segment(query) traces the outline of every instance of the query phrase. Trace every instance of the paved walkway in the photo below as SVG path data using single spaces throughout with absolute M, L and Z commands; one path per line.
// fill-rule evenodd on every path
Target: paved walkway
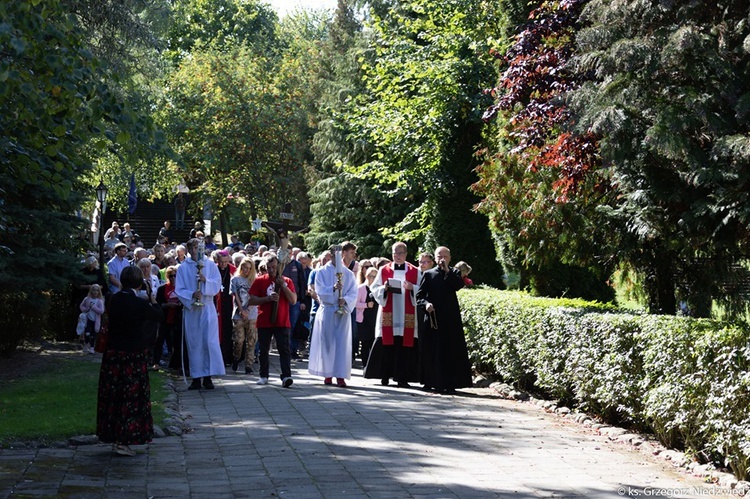
M 110 446 L 98 444 L 68 449 L 0 450 L 0 497 L 49 496 L 79 498 L 167 498 L 359 498 L 603 497 L 667 496 L 672 497 L 716 497 L 722 490 L 674 469 L 664 462 L 617 444 L 559 416 L 547 414 L 534 405 L 498 399 L 492 389 L 469 389 L 453 397 L 383 386 L 376 380 L 364 380 L 357 369 L 348 389 L 322 385 L 322 380 L 308 375 L 305 362 L 296 363 L 294 386 L 284 389 L 275 375 L 268 386 L 255 385 L 257 377 L 235 374 L 215 379 L 216 390 L 187 391 L 181 379 L 178 383 L 180 404 L 193 430 L 183 435 L 156 439 L 149 445 L 137 447 L 136 458 L 113 456 Z

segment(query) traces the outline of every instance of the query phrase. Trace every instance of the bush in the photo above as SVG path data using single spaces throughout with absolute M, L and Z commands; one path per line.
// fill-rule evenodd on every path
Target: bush
M 705 460 L 718 461 L 731 468 L 740 479 L 747 479 L 750 469 L 750 336 L 746 325 L 692 318 L 621 313 L 611 306 L 577 300 L 534 298 L 522 293 L 482 289 L 459 292 L 468 346 L 473 363 L 479 370 L 492 372 L 522 388 L 534 388 L 600 416 L 610 423 L 633 425 L 653 432 L 665 445 L 681 447 Z
M 607 279 L 598 276 L 594 270 L 566 264 L 557 263 L 540 269 L 530 270 L 530 285 L 533 292 L 538 296 L 580 298 L 587 300 L 603 302 L 613 302 L 616 294 L 614 288 L 608 284 Z
M 0 356 L 6 357 L 12 355 L 18 345 L 24 340 L 38 340 L 42 338 L 45 324 L 50 311 L 50 298 L 48 294 L 38 293 L 28 293 L 19 292 L 15 293 L 0 294 L 0 334 Z
M 42 339 L 60 341 L 65 341 L 75 339 L 75 326 L 79 312 L 77 305 L 71 304 L 70 292 L 48 292 L 27 293 L 23 292 L 4 294 L 0 294 L 0 357 L 6 357 L 12 355 L 18 345 L 24 341 L 37 342 Z

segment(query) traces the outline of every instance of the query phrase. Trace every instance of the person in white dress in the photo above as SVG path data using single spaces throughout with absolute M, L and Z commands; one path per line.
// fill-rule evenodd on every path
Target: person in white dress
M 320 305 L 315 318 L 316 339 L 310 346 L 308 369 L 310 374 L 325 377 L 324 384 L 331 385 L 333 376 L 337 378 L 337 386 L 347 387 L 345 380 L 351 377 L 352 334 L 351 321 L 351 313 L 356 309 L 357 289 L 354 273 L 343 265 L 340 251 L 338 251 L 335 258 L 317 271 L 315 278 L 315 288 Z M 341 275 L 340 282 L 337 275 Z
M 188 389 L 195 390 L 202 386 L 207 389 L 215 388 L 210 376 L 225 375 L 225 368 L 219 341 L 217 312 L 213 297 L 221 291 L 221 277 L 215 263 L 199 251 L 199 240 L 194 238 L 187 241 L 187 249 L 190 256 L 177 268 L 176 293 L 183 305 L 183 335 L 187 348 L 190 376 L 194 379 Z M 203 266 L 199 274 L 198 265 L 199 260 Z M 203 303 L 196 307 L 195 303 Z

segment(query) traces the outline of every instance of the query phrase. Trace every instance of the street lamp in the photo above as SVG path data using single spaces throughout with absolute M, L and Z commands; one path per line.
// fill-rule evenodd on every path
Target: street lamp
M 106 202 L 108 191 L 107 187 L 103 184 L 103 180 L 100 180 L 100 184 L 96 188 L 96 197 L 100 207 L 99 228 L 99 236 L 98 240 L 99 250 L 99 258 L 100 274 L 106 286 L 106 276 L 104 272 L 105 265 L 104 258 L 104 242 L 103 223 L 106 210 Z

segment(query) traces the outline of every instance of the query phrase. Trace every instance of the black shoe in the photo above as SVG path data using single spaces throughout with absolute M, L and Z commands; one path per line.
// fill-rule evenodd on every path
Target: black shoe
M 406 382 L 398 382 L 397 385 L 400 388 L 411 388 L 411 386 Z
M 252 369 L 248 367 L 246 367 L 245 370 L 245 374 L 252 374 L 254 373 Z
M 448 388 L 444 390 L 444 393 L 448 395 L 454 395 L 457 393 L 455 389 L 453 388 Z
M 381 381 L 381 385 L 386 386 L 390 385 L 389 384 L 389 379 L 387 378 L 383 378 Z
M 238 361 L 237 363 L 236 361 L 232 363 L 231 367 L 233 371 L 234 372 L 236 373 L 238 369 Z
M 195 379 L 194 378 L 191 384 L 188 388 L 188 390 L 195 390 L 200 389 L 201 385 L 201 380 L 198 378 Z
M 213 389 L 215 388 L 210 377 L 204 377 L 203 380 L 203 387 L 206 389 Z

